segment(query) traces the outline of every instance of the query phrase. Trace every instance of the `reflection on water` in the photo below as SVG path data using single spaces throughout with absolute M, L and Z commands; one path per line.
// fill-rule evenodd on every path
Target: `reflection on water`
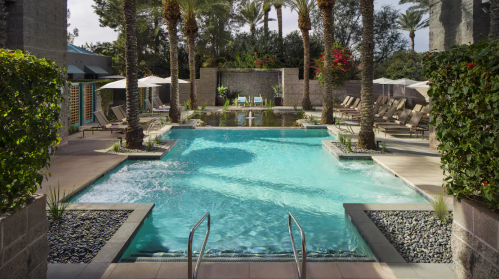
M 301 113 L 289 112 L 259 111 L 251 111 L 251 118 L 249 118 L 250 111 L 230 111 L 232 112 L 212 113 L 202 113 L 194 115 L 193 118 L 202 120 L 205 126 L 253 126 L 276 127 L 285 127 L 296 126 L 296 120 L 301 119 L 302 117 Z

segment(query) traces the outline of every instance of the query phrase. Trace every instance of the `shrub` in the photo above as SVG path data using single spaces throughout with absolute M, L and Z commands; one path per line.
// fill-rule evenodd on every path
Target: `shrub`
M 28 201 L 30 195 L 36 192 L 47 173 L 40 170 L 49 166 L 51 151 L 61 141 L 57 132 L 61 126 L 60 119 L 60 104 L 63 100 L 61 92 L 64 85 L 64 72 L 54 63 L 45 59 L 39 59 L 34 56 L 17 51 L 0 49 L 0 93 L 2 97 L 0 101 L 0 151 L 0 167 L 1 171 L 0 182 L 0 210 L 4 211 L 13 208 L 19 208 Z
M 459 45 L 446 52 L 428 53 L 424 59 L 424 72 L 429 79 L 431 87 L 427 94 L 432 98 L 432 106 L 431 111 L 432 119 L 431 124 L 435 126 L 436 139 L 440 141 L 438 147 L 442 154 L 441 160 L 443 169 L 447 175 L 445 185 L 448 189 L 449 194 L 454 194 L 458 198 L 466 197 L 484 202 L 488 207 L 499 209 L 499 142 L 499 48 L 498 41 L 489 39 L 481 42 L 476 45 Z
M 332 68 L 333 74 L 333 85 L 335 88 L 341 86 L 344 82 L 352 77 L 355 64 L 352 53 L 346 48 L 342 46 L 336 42 L 333 46 L 333 64 Z M 315 70 L 315 74 L 317 78 L 320 82 L 321 86 L 324 86 L 324 53 L 322 53 L 319 59 L 316 59 L 311 67 Z
M 444 223 L 447 223 L 446 219 L 449 214 L 449 212 L 445 199 L 445 191 L 442 189 L 438 194 L 433 202 L 432 201 L 432 206 L 435 212 L 435 215 L 437 219 Z
M 409 78 L 415 80 L 425 80 L 423 72 L 423 67 L 422 62 L 424 54 L 420 53 L 415 53 L 402 51 L 394 54 L 381 64 L 375 71 L 375 77 L 377 78 L 386 77 L 384 78 L 394 79 Z
M 231 63 L 227 63 L 220 66 L 220 70 L 225 70 L 228 68 L 241 68 L 245 69 L 254 68 L 267 69 L 276 68 L 280 67 L 278 62 L 277 64 L 275 58 L 271 55 L 266 55 L 260 56 L 255 52 L 247 52 L 241 55 L 240 54 L 236 55 L 235 60 Z
M 47 211 L 49 215 L 52 219 L 57 220 L 61 219 L 66 209 L 69 204 L 64 200 L 68 197 L 67 196 L 64 190 L 61 196 L 60 189 L 60 185 L 58 184 L 57 188 L 53 188 L 49 186 L 47 197 Z
M 225 97 L 227 97 L 228 89 L 228 87 L 223 86 L 225 85 L 221 85 L 217 87 L 217 92 L 218 96 Z

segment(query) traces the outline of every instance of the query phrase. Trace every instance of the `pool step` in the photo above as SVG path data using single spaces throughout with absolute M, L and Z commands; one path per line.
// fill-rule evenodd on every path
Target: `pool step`
M 294 257 L 281 257 L 283 258 L 275 257 L 257 257 L 253 256 L 249 257 L 209 257 L 205 255 L 203 258 L 203 262 L 294 262 Z M 184 257 L 128 257 L 124 258 L 119 261 L 123 263 L 146 262 L 186 262 L 188 258 Z M 360 258 L 352 257 L 330 257 L 312 258 L 308 257 L 307 260 L 309 262 L 376 262 L 376 258 L 364 257 Z

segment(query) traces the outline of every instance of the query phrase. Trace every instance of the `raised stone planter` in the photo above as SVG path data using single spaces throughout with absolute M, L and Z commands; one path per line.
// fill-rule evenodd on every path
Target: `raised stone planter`
M 32 202 L 17 212 L 9 216 L 0 218 L 0 242 L 0 278 L 46 278 L 47 272 L 47 260 L 49 249 L 47 239 L 48 221 L 46 215 L 46 196 L 37 196 Z
M 454 201 L 454 211 L 453 232 L 451 241 L 453 257 L 455 278 L 459 279 L 464 278 L 499 278 L 499 214 L 490 210 L 478 203 L 470 200 L 463 199 L 460 201 Z

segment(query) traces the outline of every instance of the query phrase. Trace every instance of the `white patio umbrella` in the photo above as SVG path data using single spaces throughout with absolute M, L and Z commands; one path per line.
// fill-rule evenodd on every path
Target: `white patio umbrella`
M 183 79 L 178 79 L 178 82 L 179 84 L 184 83 L 190 83 L 189 81 L 181 80 Z M 168 81 L 167 83 L 171 83 L 171 77 L 168 77 L 164 79 Z
M 389 84 L 394 81 L 393 80 L 386 78 L 380 78 L 372 81 L 374 82 L 372 83 L 378 84 L 382 84 L 383 86 L 383 97 L 384 99 L 385 89 L 384 91 L 384 86 L 385 84 Z
M 403 85 L 404 85 L 404 97 L 405 95 L 405 90 L 406 86 L 412 85 L 420 82 L 413 80 L 405 78 L 403 78 L 401 79 L 395 80 L 388 84 Z
M 171 80 L 170 80 L 163 78 L 155 76 L 150 76 L 139 79 L 139 81 L 140 81 L 153 84 L 166 84 L 171 83 Z
M 103 86 L 96 90 L 109 89 L 126 89 L 126 79 L 123 79 L 118 81 L 109 83 Z M 161 85 L 153 84 L 145 82 L 138 81 L 138 88 L 157 87 Z
M 428 81 L 423 81 L 425 82 L 421 82 L 417 83 L 407 86 L 409 88 L 425 88 L 427 89 L 431 87 L 428 85 Z

